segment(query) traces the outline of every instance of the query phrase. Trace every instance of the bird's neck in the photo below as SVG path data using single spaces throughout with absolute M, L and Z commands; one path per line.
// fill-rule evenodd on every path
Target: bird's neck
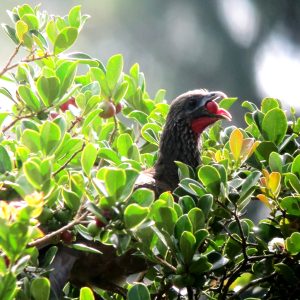
M 172 190 L 177 186 L 179 181 L 178 174 L 178 168 L 174 161 L 180 161 L 194 168 L 198 166 L 200 162 L 200 156 L 198 143 L 200 134 L 193 132 L 190 125 L 183 120 L 176 122 L 167 122 L 164 129 L 160 140 L 159 153 L 158 159 L 155 165 L 155 179 L 159 181 L 163 181 L 167 183 Z

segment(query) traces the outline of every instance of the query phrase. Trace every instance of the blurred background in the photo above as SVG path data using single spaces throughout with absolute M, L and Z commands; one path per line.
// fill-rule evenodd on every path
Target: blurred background
M 11 24 L 5 10 L 26 2 L 32 5 L 41 3 L 42 8 L 53 14 L 65 15 L 73 5 L 82 4 L 82 12 L 91 16 L 71 51 L 82 51 L 105 62 L 113 54 L 122 53 L 126 61 L 126 72 L 133 63 L 138 62 L 146 77 L 147 88 L 152 97 L 159 88 L 166 88 L 168 101 L 187 90 L 203 87 L 212 90 L 222 90 L 230 96 L 236 96 L 243 100 L 259 101 L 263 97 L 267 96 L 279 98 L 286 107 L 292 106 L 300 108 L 299 80 L 300 76 L 300 2 L 293 0 L 278 1 L 268 0 L 192 0 L 188 1 L 164 0 L 126 0 L 70 0 L 32 1 L 0 0 L 1 7 L 0 16 L 1 23 Z M 15 46 L 5 35 L 4 31 L 0 31 L 0 65 L 4 65 Z

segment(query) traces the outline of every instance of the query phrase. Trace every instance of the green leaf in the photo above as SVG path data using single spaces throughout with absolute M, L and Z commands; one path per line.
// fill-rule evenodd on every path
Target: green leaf
M 241 244 L 237 242 L 233 239 L 230 236 L 227 241 L 225 245 L 225 249 L 224 250 L 228 258 L 232 260 L 238 255 L 241 253 L 242 249 L 242 248 Z M 233 236 L 238 240 L 240 240 L 239 236 L 236 234 L 231 235 Z
M 227 110 L 239 99 L 237 98 L 224 98 L 226 99 L 222 99 L 219 103 L 219 107 Z
M 65 27 L 65 28 L 61 30 L 61 31 L 57 36 L 54 43 L 54 54 L 56 55 L 62 52 L 71 47 L 76 40 L 78 35 L 78 31 L 76 28 L 72 27 Z
M 14 99 L 9 90 L 8 89 L 4 87 L 0 87 L 0 93 L 2 94 L 11 100 L 14 101 Z M 2 77 L 1 79 L 3 79 Z
M 154 192 L 152 190 L 145 188 L 138 188 L 140 189 L 135 190 L 131 196 L 131 200 L 130 203 L 133 202 L 141 206 L 146 207 L 150 207 L 150 205 L 154 202 L 155 198 Z
M 87 176 L 90 176 L 90 173 L 93 166 L 96 160 L 97 156 L 97 150 L 95 146 L 91 143 L 90 143 L 86 145 L 82 153 L 81 158 L 81 163 L 83 170 Z
M 284 198 L 283 198 L 280 203 L 280 207 L 285 210 L 288 214 L 300 217 L 300 197 L 294 196 L 288 196 Z
M 41 145 L 43 152 L 46 156 L 53 154 L 59 145 L 61 140 L 61 131 L 59 127 L 59 126 L 52 122 L 48 121 L 47 121 L 41 126 L 40 131 L 40 139 Z
M 65 61 L 67 62 L 63 62 L 58 68 L 57 67 L 56 74 L 60 81 L 60 86 L 58 95 L 59 97 L 63 97 L 72 84 L 74 80 L 76 74 L 78 62 L 71 62 Z
M 121 83 L 120 86 L 119 86 L 114 94 L 113 99 L 114 97 L 114 103 L 116 104 L 122 100 L 126 94 L 128 87 L 128 83 L 125 81 Z
M 203 229 L 203 228 L 205 224 L 205 218 L 204 214 L 200 208 L 194 207 L 196 208 L 192 208 L 188 213 L 188 216 L 193 226 L 193 232 L 195 232 L 199 230 L 199 229 Z
M 199 258 L 195 259 L 194 259 L 189 268 L 189 272 L 196 275 L 200 275 L 204 273 L 209 271 L 212 267 L 213 266 L 212 264 L 208 262 L 208 260 L 206 256 L 200 256 Z
M 79 5 L 77 6 L 72 7 L 68 15 L 68 19 L 69 23 L 72 27 L 79 28 L 81 23 L 81 6 Z
M 130 229 L 138 226 L 139 225 L 144 222 L 147 217 L 149 212 L 149 208 L 140 206 L 141 205 L 135 204 L 129 204 L 131 205 L 127 206 L 124 212 L 124 216 L 125 226 Z
M 198 202 L 197 206 L 201 209 L 207 219 L 207 217 L 208 215 L 211 210 L 213 203 L 213 196 L 210 194 L 206 194 L 206 195 L 201 196 Z
M 158 146 L 159 144 L 159 137 L 162 129 L 161 128 L 158 124 L 151 123 L 147 123 L 142 127 L 141 132 L 143 138 L 150 143 Z
M 150 294 L 147 287 L 143 284 L 141 283 L 137 283 L 135 284 L 129 288 L 127 295 L 127 300 L 150 300 Z
M 33 14 L 26 14 L 22 16 L 21 19 L 23 21 L 28 25 L 28 30 L 38 30 L 39 26 L 39 22 L 37 17 Z
M 77 250 L 90 253 L 99 254 L 104 254 L 101 251 L 95 248 L 88 246 L 84 244 L 76 243 L 77 244 L 72 244 L 72 246 L 71 247 Z
M 49 20 L 49 22 L 47 24 L 46 29 L 47 35 L 52 44 L 54 44 L 57 36 L 58 34 L 55 22 L 54 20 Z
M 291 171 L 296 175 L 297 175 L 298 178 L 300 178 L 300 154 L 298 154 L 294 159 L 292 164 L 292 168 Z
M 287 251 L 293 255 L 297 255 L 300 251 L 300 233 L 298 232 L 294 232 L 290 237 L 286 239 L 286 243 Z M 299 213 L 298 217 L 300 215 Z
M 6 149 L 1 145 L 0 146 L 0 174 L 5 174 L 3 173 L 12 171 L 13 166 L 9 155 Z
M 97 68 L 94 67 L 90 68 L 91 75 L 91 79 L 93 80 L 97 80 L 101 87 L 101 94 L 102 94 L 106 97 L 110 97 L 111 95 L 108 85 L 105 72 L 100 68 Z
M 116 201 L 122 193 L 123 188 L 124 190 L 124 186 L 126 183 L 126 175 L 125 170 L 111 167 L 105 169 L 104 177 L 105 183 L 106 188 L 109 196 L 113 197 Z
M 80 205 L 80 199 L 77 194 L 70 190 L 64 189 L 62 189 L 62 194 L 64 201 L 68 207 L 69 208 L 73 211 L 77 211 Z
M 296 175 L 292 173 L 286 173 L 285 176 L 288 181 L 294 190 L 299 194 L 300 194 L 300 181 Z
M 35 278 L 32 282 L 30 288 L 31 295 L 33 296 L 34 300 L 48 300 L 50 295 L 50 283 L 48 278 L 42 277 L 40 278 Z
M 2 276 L 0 284 L 0 299 L 10 300 L 14 300 L 17 292 L 17 288 L 15 275 L 10 272 Z
M 183 257 L 184 263 L 188 265 L 191 261 L 195 252 L 196 248 L 195 249 L 196 243 L 196 239 L 194 235 L 190 232 L 188 231 L 184 231 L 181 236 L 179 244 L 181 253 Z
M 249 176 L 248 175 L 242 186 L 239 201 L 238 199 L 238 203 L 241 203 L 252 194 L 259 179 L 261 175 L 262 174 L 258 171 L 252 171 Z
M 40 101 L 37 96 L 36 96 L 32 90 L 32 89 L 27 86 L 23 85 L 20 85 L 18 89 L 18 92 L 21 98 L 27 106 L 31 109 L 35 111 L 39 111 L 41 107 L 41 105 Z
M 28 31 L 28 26 L 24 21 L 20 20 L 18 21 L 17 21 L 15 25 L 16 31 L 16 35 L 19 40 L 19 41 L 23 43 L 24 41 L 24 36 Z
M 265 98 L 262 100 L 261 107 L 261 111 L 264 113 L 266 113 L 271 110 L 275 108 L 280 108 L 280 104 L 278 100 L 273 98 Z
M 60 87 L 60 82 L 58 78 L 56 77 L 48 77 L 42 76 L 38 78 L 37 82 L 37 86 L 38 92 L 45 106 L 50 106 L 53 102 L 58 96 L 59 91 Z
M 80 295 L 79 300 L 94 300 L 95 298 L 94 299 L 94 294 L 92 290 L 91 289 L 87 287 L 84 287 L 80 289 Z
M 112 56 L 108 61 L 106 69 L 106 77 L 108 86 L 111 91 L 113 91 L 120 78 L 123 68 L 123 57 L 121 54 L 117 54 L 117 55 Z
M 118 151 L 121 156 L 130 157 L 130 149 L 132 148 L 133 142 L 133 141 L 131 137 L 128 133 L 120 134 L 117 140 L 117 147 Z
M 283 163 L 281 156 L 276 152 L 272 152 L 269 157 L 269 162 L 270 168 L 272 172 L 277 172 L 282 173 Z
M 266 139 L 270 141 L 275 143 L 275 145 L 277 145 L 281 143 L 286 133 L 288 125 L 287 124 L 287 119 L 285 114 L 282 110 L 278 108 L 274 108 L 274 109 L 268 111 L 265 115 L 262 122 L 262 133 L 265 138 Z
M 4 24 L 2 24 L 2 26 L 5 32 L 9 37 L 15 44 L 19 44 L 19 40 L 16 34 L 16 30 L 8 25 Z
M 205 165 L 201 167 L 198 172 L 198 176 L 201 181 L 207 188 L 208 192 L 214 195 L 214 196 L 218 196 L 220 193 L 220 184 L 221 178 L 219 173 L 214 167 L 207 165 Z
M 40 137 L 39 133 L 34 130 L 30 129 L 26 129 L 21 137 L 21 142 L 33 152 L 36 153 L 40 150 L 41 150 L 41 146 Z
M 193 231 L 193 227 L 191 222 L 186 214 L 184 214 L 178 219 L 175 225 L 174 232 L 176 238 L 179 239 L 184 231 L 188 231 L 191 232 Z
M 197 241 L 196 247 L 199 247 L 204 241 L 209 234 L 207 230 L 205 229 L 202 229 L 198 230 L 198 231 L 194 233 L 195 239 L 196 237 L 196 243 Z
M 27 160 L 23 165 L 23 170 L 26 177 L 26 178 L 30 184 L 38 190 L 41 190 L 43 182 L 43 179 L 41 173 L 40 165 L 32 160 Z
M 165 207 L 163 206 L 158 209 L 158 213 L 154 214 L 154 216 L 153 217 L 155 221 L 158 228 L 162 228 L 165 229 L 171 236 L 173 233 L 174 229 L 177 219 L 178 219 L 177 214 L 174 208 L 170 207 Z

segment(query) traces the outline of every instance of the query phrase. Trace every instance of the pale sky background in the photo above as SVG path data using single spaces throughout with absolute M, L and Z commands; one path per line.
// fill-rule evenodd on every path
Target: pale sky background
M 220 65 L 229 58 L 220 45 L 222 41 L 217 33 L 210 30 L 208 22 L 211 18 L 205 14 L 208 0 L 196 1 L 146 0 L 69 0 L 65 1 L 52 0 L 26 1 L 33 6 L 41 2 L 42 8 L 53 14 L 65 15 L 73 5 L 82 4 L 82 12 L 91 16 L 74 46 L 68 51 L 82 51 L 105 62 L 107 58 L 116 53 L 122 53 L 125 59 L 127 72 L 132 63 L 138 62 L 146 77 L 147 87 L 153 97 L 157 89 L 162 88 L 167 89 L 167 99 L 170 100 L 184 91 L 202 87 L 215 90 L 222 90 L 230 96 L 235 96 L 257 101 L 266 96 L 279 98 L 286 107 L 293 106 L 300 109 L 300 95 L 299 91 L 300 59 L 299 45 L 295 45 L 286 35 L 285 31 L 279 26 L 274 28 L 256 50 L 253 61 L 249 64 L 255 77 L 253 87 L 247 89 L 239 86 L 239 72 L 235 65 L 235 60 L 228 61 L 228 72 L 221 76 Z M 262 12 L 249 0 L 210 0 L 216 5 L 216 12 L 225 33 L 229 35 L 233 43 L 247 58 L 247 53 L 256 41 L 261 29 L 262 22 L 266 15 Z M 14 45 L 6 36 L 4 32 L 0 30 L 0 65 L 3 66 L 14 49 Z M 12 24 L 5 10 L 27 2 L 14 0 L 0 0 L 0 23 Z M 7 104 L 7 99 L 0 95 L 0 106 L 2 110 Z

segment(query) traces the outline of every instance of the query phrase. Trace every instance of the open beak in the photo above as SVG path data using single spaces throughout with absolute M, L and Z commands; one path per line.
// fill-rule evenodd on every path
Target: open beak
M 220 91 L 215 91 L 211 92 L 205 96 L 205 107 L 210 114 L 212 114 L 213 117 L 222 118 L 227 120 L 230 121 L 232 120 L 232 116 L 231 115 L 227 110 L 220 108 L 216 102 L 214 101 L 219 100 L 221 100 L 228 97 L 227 96 L 225 93 L 224 93 Z

